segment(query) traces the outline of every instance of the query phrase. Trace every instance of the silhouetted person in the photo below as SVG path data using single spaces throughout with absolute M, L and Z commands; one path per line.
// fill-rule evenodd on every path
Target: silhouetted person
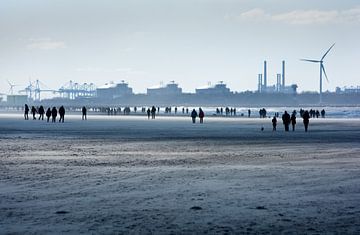
M 273 131 L 276 131 L 277 121 L 276 116 L 274 116 L 272 120 Z
M 59 109 L 59 113 L 60 117 L 59 122 L 64 122 L 65 110 L 63 106 L 62 105 Z
M 51 113 L 52 118 L 52 122 L 56 122 L 57 113 L 57 109 L 54 107 L 53 106 Z
M 325 110 L 323 108 L 321 111 L 321 117 L 324 118 L 325 118 Z
M 149 107 L 147 110 L 147 114 L 149 120 L 150 119 L 151 111 Z
M 156 110 L 155 106 L 152 106 L 151 113 L 152 119 L 155 119 Z M 157 109 L 159 110 L 159 108 Z M 158 112 L 159 112 L 160 111 L 158 111 Z
M 301 107 L 300 112 L 300 117 L 303 117 L 304 111 Z
M 310 115 L 308 111 L 306 110 L 303 114 L 303 121 L 305 129 L 305 132 L 307 132 L 309 123 Z
M 33 120 L 36 120 L 36 116 L 35 118 L 36 112 L 37 112 L 35 107 L 33 106 L 32 105 L 31 111 L 33 118 Z
M 197 113 L 195 109 L 193 109 L 193 111 L 191 113 L 192 122 L 195 123 L 196 121 Z
M 87 120 L 87 110 L 85 106 L 83 106 L 82 109 L 82 120 Z
M 39 108 L 38 112 L 39 114 L 39 121 L 40 119 L 43 120 L 44 119 L 44 115 L 45 111 L 43 106 L 41 105 Z
M 46 112 L 47 121 L 48 123 L 50 118 L 52 114 L 52 113 L 50 108 L 48 108 Z
M 317 119 L 318 117 L 319 119 L 320 114 L 319 110 L 316 110 L 315 114 Z
M 252 110 L 248 109 L 248 117 L 252 116 L 251 115 L 251 111 Z
M 25 120 L 29 120 L 28 119 L 29 108 L 27 104 L 25 104 L 24 112 L 24 116 Z
M 205 114 L 204 113 L 202 109 L 200 107 L 199 109 L 199 113 L 200 123 L 203 123 L 203 119 Z
M 291 119 L 290 121 L 290 116 L 287 112 L 286 110 L 282 116 L 282 120 L 285 127 L 285 131 L 289 131 L 289 126 Z
M 292 113 L 290 120 L 291 120 L 292 127 L 292 131 L 295 131 L 296 119 L 296 115 L 293 111 L 293 115 Z

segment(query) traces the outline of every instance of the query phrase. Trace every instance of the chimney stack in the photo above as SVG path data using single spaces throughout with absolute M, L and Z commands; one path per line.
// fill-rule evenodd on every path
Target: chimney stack
M 267 63 L 265 59 L 264 64 L 264 75 L 263 73 L 264 79 L 264 84 L 263 84 L 266 90 L 267 84 Z
M 262 74 L 258 74 L 258 92 L 261 93 L 262 91 Z
M 282 88 L 284 91 L 285 87 L 285 60 L 283 60 L 282 63 Z
M 276 89 L 277 92 L 280 92 L 282 88 L 281 79 L 281 74 L 277 74 L 277 78 Z

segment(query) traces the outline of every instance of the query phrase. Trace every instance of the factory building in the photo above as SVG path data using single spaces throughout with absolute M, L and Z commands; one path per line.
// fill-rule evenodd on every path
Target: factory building
M 147 88 L 147 95 L 154 95 L 158 96 L 165 95 L 181 95 L 182 93 L 182 88 L 178 87 L 178 83 L 177 85 L 174 81 L 171 81 L 171 82 L 165 85 L 162 84 Z
M 124 82 L 126 81 L 121 81 L 121 83 L 114 84 L 116 83 L 113 82 L 107 83 L 102 86 L 98 87 L 96 90 L 97 97 L 101 99 L 112 99 L 129 95 L 132 95 L 133 93 L 132 88 L 129 87 L 127 83 Z
M 351 86 L 349 87 L 343 87 L 345 88 L 336 87 L 336 93 L 339 94 L 359 94 L 360 92 L 360 86 Z
M 224 81 L 221 81 L 214 85 L 209 85 L 211 84 L 201 87 L 197 88 L 196 90 L 196 94 L 203 95 L 226 95 L 231 94 L 230 89 L 225 86 L 227 85 L 222 82 Z
M 28 96 L 26 95 L 7 95 L 7 105 L 23 105 L 28 102 Z
M 282 61 L 282 74 L 278 73 L 276 77 L 276 84 L 274 85 L 268 85 L 267 78 L 267 61 L 264 61 L 264 70 L 263 74 L 258 74 L 258 92 L 261 93 L 279 93 L 292 94 L 296 94 L 298 85 L 294 84 L 290 85 L 291 86 L 286 86 L 285 81 L 285 61 Z

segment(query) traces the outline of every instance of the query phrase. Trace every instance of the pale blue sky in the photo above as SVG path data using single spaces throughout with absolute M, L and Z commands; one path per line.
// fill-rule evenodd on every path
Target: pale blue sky
M 7 79 L 16 84 L 27 85 L 30 78 L 39 79 L 49 87 L 56 89 L 71 79 L 80 83 L 92 82 L 99 86 L 109 81 L 126 80 L 135 92 L 146 92 L 146 87 L 172 80 L 176 80 L 185 91 L 193 92 L 196 87 L 223 79 L 233 91 L 257 90 L 257 74 L 262 72 L 263 59 L 268 60 L 268 83 L 276 83 L 276 73 L 281 73 L 281 62 L 284 58 L 287 63 L 287 83 L 297 83 L 300 90 L 318 90 L 319 65 L 301 62 L 299 58 L 320 59 L 323 53 L 335 42 L 337 43 L 326 59 L 324 64 L 331 83 L 324 83 L 324 90 L 334 90 L 336 86 L 360 85 L 360 77 L 358 72 L 360 53 L 360 2 L 352 0 L 345 1 L 313 0 L 296 1 L 292 0 L 202 0 L 185 1 L 165 0 L 160 1 L 136 0 L 22 0 L 0 0 L 0 92 L 8 92 Z

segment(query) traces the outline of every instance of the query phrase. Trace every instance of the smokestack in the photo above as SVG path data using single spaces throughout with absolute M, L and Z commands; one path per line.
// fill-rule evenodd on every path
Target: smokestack
M 262 74 L 258 74 L 258 92 L 261 92 L 262 90 Z
M 265 59 L 264 64 L 264 86 L 266 90 L 267 84 L 267 63 Z
M 277 78 L 276 91 L 279 92 L 280 92 L 282 88 L 281 83 L 281 74 L 277 74 Z
M 285 60 L 283 60 L 282 63 L 282 89 L 286 88 L 285 87 Z

